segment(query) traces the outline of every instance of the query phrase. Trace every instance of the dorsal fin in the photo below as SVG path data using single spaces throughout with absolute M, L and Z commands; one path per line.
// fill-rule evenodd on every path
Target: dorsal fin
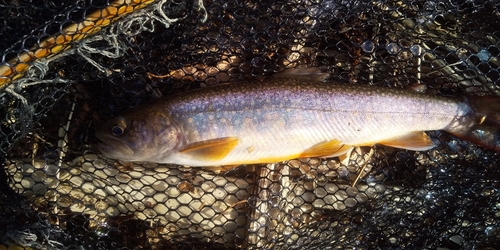
M 329 77 L 329 73 L 325 72 L 323 72 L 320 68 L 316 67 L 310 67 L 300 66 L 296 68 L 287 69 L 281 72 L 272 75 L 273 78 L 298 78 L 307 80 L 320 81 L 324 81 Z

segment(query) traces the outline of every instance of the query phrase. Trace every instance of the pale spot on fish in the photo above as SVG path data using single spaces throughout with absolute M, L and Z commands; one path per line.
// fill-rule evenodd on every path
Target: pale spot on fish
M 247 147 L 248 154 L 249 153 L 251 153 L 256 149 L 252 146 L 251 146 Z
M 234 118 L 233 125 L 238 126 L 240 126 L 242 123 L 243 122 L 239 119 L 235 119 Z
M 191 124 L 194 122 L 193 117 L 192 119 L 191 117 L 187 119 L 188 123 Z
M 273 124 L 275 129 L 279 130 L 286 126 L 286 120 L 285 120 L 282 118 L 281 118 L 275 117 L 277 118 L 273 118 L 274 122 L 274 124 Z
M 198 138 L 199 136 L 199 135 L 198 131 L 193 131 L 191 132 L 186 134 L 186 137 L 189 138 Z

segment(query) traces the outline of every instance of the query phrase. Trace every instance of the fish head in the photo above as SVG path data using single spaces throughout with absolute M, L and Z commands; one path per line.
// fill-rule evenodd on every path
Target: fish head
M 115 159 L 127 161 L 143 161 L 164 163 L 164 159 L 168 157 L 179 144 L 180 140 L 180 130 L 170 115 L 150 109 L 142 110 L 139 109 L 120 116 L 115 117 L 103 123 L 96 131 L 96 136 L 100 141 L 97 145 L 98 149 L 106 156 Z

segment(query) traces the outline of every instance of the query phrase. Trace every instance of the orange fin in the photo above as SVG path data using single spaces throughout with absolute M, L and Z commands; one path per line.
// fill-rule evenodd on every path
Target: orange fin
M 223 159 L 225 157 L 238 145 L 239 141 L 238 137 L 223 137 L 225 138 L 220 138 L 203 141 L 198 142 L 190 144 L 180 151 L 180 153 L 186 154 L 194 158 L 203 159 L 210 161 L 215 161 Z
M 416 151 L 423 151 L 431 149 L 435 146 L 429 136 L 424 132 L 412 132 L 412 133 L 399 137 L 383 141 L 378 143 L 380 144 L 392 147 L 406 149 Z
M 352 147 L 341 143 L 340 141 L 336 140 L 330 140 L 332 141 L 327 141 L 319 143 L 306 150 L 301 154 L 299 158 L 318 157 L 333 157 L 337 156 L 342 155 L 348 152 Z

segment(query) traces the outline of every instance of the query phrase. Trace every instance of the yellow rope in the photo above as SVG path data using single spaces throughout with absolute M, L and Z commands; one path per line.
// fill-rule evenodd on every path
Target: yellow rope
M 155 0 L 115 0 L 108 6 L 102 9 L 95 11 L 87 16 L 84 21 L 65 27 L 60 34 L 55 35 L 44 40 L 27 52 L 20 53 L 17 58 L 13 58 L 5 64 L 0 65 L 0 90 L 14 80 L 20 78 L 29 68 L 30 64 L 39 59 L 53 56 L 71 47 L 71 43 L 82 39 L 101 30 L 124 15 L 131 13 L 152 3 Z

